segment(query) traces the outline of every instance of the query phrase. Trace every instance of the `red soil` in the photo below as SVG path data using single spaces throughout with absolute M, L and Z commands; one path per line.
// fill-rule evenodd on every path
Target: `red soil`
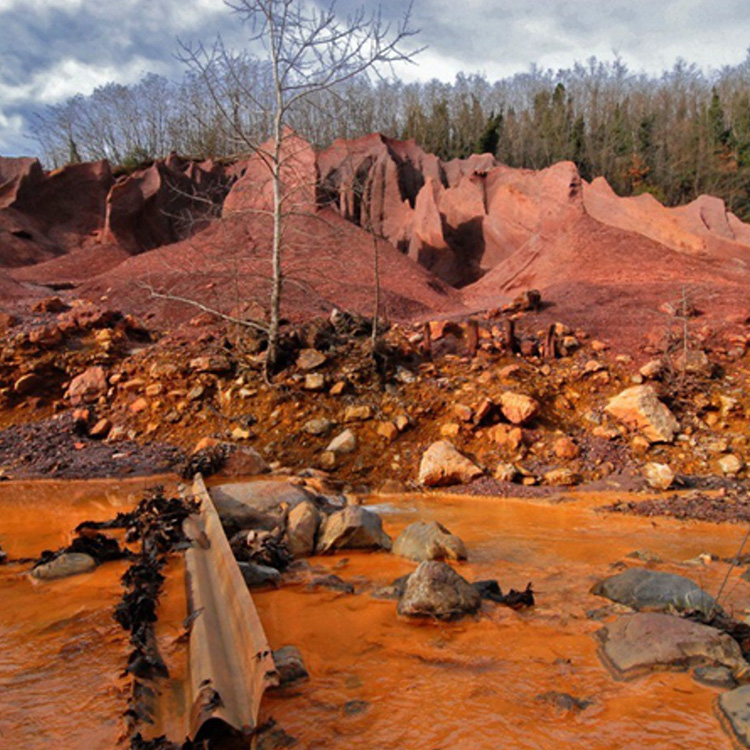
M 285 239 L 286 315 L 295 320 L 330 311 L 333 305 L 370 314 L 374 303 L 373 232 L 384 238 L 378 242 L 385 309 L 393 319 L 442 317 L 502 305 L 527 288 L 539 288 L 547 305 L 540 322 L 558 319 L 629 349 L 662 336 L 670 320 L 660 308 L 687 295 L 702 314 L 695 324 L 717 331 L 737 329 L 749 316 L 750 227 L 726 211 L 721 200 L 705 196 L 681 208 L 667 209 L 650 197 L 618 198 L 601 178 L 585 184 L 569 161 L 538 172 L 504 167 L 487 154 L 443 163 L 411 142 L 396 141 L 376 134 L 353 141 L 338 141 L 317 156 L 307 144 L 288 132 L 283 143 L 285 184 L 294 188 L 285 206 L 292 211 Z M 10 299 L 31 291 L 17 282 L 44 284 L 76 283 L 78 296 L 108 297 L 123 309 L 149 315 L 166 326 L 194 316 L 196 307 L 152 296 L 152 290 L 190 299 L 223 311 L 262 317 L 266 312 L 270 271 L 270 180 L 258 156 L 227 168 L 210 162 L 198 164 L 173 156 L 114 183 L 106 163 L 73 166 L 45 175 L 35 160 L 0 159 L 0 266 L 13 268 L 2 283 L 0 295 Z M 228 191 L 221 221 L 204 221 Z

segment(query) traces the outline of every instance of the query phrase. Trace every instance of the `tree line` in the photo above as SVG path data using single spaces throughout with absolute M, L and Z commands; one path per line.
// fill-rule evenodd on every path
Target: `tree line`
M 434 80 L 424 83 L 355 77 L 299 101 L 289 110 L 288 123 L 320 149 L 338 138 L 353 138 L 376 131 L 398 138 L 414 138 L 425 150 L 447 159 L 488 151 L 509 166 L 541 169 L 561 160 L 573 160 L 586 180 L 603 175 L 620 196 L 649 192 L 668 205 L 678 205 L 705 193 L 720 196 L 737 215 L 750 221 L 750 54 L 744 62 L 709 73 L 681 60 L 659 76 L 633 73 L 619 58 L 606 62 L 595 58 L 560 71 L 532 68 L 527 72 L 492 82 L 482 75 L 458 75 L 451 84 Z M 221 50 L 211 63 L 210 78 L 190 69 L 178 83 L 150 73 L 133 86 L 111 83 L 41 111 L 33 117 L 32 132 L 48 165 L 57 167 L 69 162 L 106 158 L 126 169 L 174 151 L 196 158 L 233 158 L 247 150 L 237 133 L 250 134 L 257 143 L 272 133 L 270 98 L 273 94 L 273 72 L 267 60 Z

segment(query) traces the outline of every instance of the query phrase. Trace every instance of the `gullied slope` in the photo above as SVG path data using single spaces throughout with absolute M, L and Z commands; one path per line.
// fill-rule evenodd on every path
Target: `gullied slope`
M 538 287 L 548 305 L 546 316 L 584 323 L 594 333 L 630 343 L 647 332 L 654 338 L 665 325 L 665 312 L 680 306 L 703 313 L 702 322 L 719 329 L 742 322 L 750 315 L 746 294 L 750 256 L 750 227 L 731 214 L 720 200 L 706 195 L 681 208 L 666 208 L 649 195 L 620 199 L 602 178 L 586 184 L 573 163 L 563 162 L 541 171 L 508 168 L 487 154 L 444 163 L 415 144 L 375 134 L 352 141 L 341 140 L 317 155 L 304 140 L 287 132 L 283 146 L 290 218 L 285 239 L 286 314 L 294 318 L 330 311 L 333 304 L 369 313 L 374 305 L 375 249 L 381 262 L 379 276 L 387 312 L 394 317 L 441 316 L 500 306 L 525 289 Z M 171 157 L 117 179 L 105 162 L 75 165 L 47 174 L 35 159 L 0 159 L 0 261 L 9 298 L 30 290 L 17 282 L 78 286 L 79 294 L 112 294 L 123 306 L 154 314 L 165 322 L 188 314 L 189 309 L 152 292 L 190 299 L 223 310 L 264 317 L 270 274 L 271 228 L 269 218 L 271 187 L 266 167 L 257 156 L 230 166 Z

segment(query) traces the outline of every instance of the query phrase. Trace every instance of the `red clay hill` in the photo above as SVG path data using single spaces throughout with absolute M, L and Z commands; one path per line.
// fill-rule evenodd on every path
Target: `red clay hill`
M 618 198 L 602 178 L 585 183 L 572 163 L 563 162 L 541 171 L 508 168 L 486 154 L 444 163 L 409 141 L 398 141 L 376 134 L 352 141 L 338 141 L 320 154 L 291 133 L 284 141 L 288 220 L 285 239 L 286 315 L 297 320 L 338 307 L 372 313 L 376 252 L 385 308 L 392 320 L 464 315 L 502 305 L 529 288 L 539 289 L 546 304 L 541 321 L 559 319 L 629 347 L 664 330 L 666 312 L 685 299 L 711 330 L 728 329 L 750 317 L 750 227 L 728 212 L 720 200 L 705 195 L 687 206 L 667 209 L 650 196 Z M 178 301 L 186 298 L 229 313 L 264 316 L 270 272 L 270 181 L 260 156 L 231 165 L 191 161 L 172 155 L 132 174 L 116 176 L 105 161 L 45 172 L 35 159 L 0 159 L 0 295 L 8 306 L 17 298 L 49 295 L 49 289 L 71 289 L 77 297 L 107 298 L 127 311 L 150 315 L 166 327 L 194 315 L 196 308 Z

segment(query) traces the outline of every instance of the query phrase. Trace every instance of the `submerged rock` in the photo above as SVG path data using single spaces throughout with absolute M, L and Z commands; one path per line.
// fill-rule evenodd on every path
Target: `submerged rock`
M 537 695 L 535 699 L 540 702 L 549 704 L 559 711 L 564 712 L 579 713 L 593 704 L 591 700 L 577 698 L 567 693 L 555 691 L 552 691 Z
M 471 584 L 444 562 L 427 561 L 421 563 L 413 574 L 407 580 L 404 592 L 398 604 L 398 614 L 414 617 L 434 617 L 442 619 L 450 619 L 475 612 L 480 608 L 481 600 L 479 592 Z
M 317 552 L 322 553 L 344 548 L 391 549 L 391 538 L 383 531 L 381 518 L 377 515 L 358 506 L 347 506 L 342 510 L 331 514 L 324 522 L 320 531 Z
M 246 584 L 249 588 L 268 586 L 279 587 L 281 580 L 281 575 L 279 571 L 272 567 L 251 562 L 245 562 L 239 561 L 238 564 L 240 571 Z
M 742 656 L 739 645 L 728 635 L 714 628 L 670 615 L 655 613 L 639 613 L 622 616 L 599 631 L 597 635 L 601 642 L 600 655 L 607 666 L 619 677 L 630 678 L 659 668 L 670 667 L 682 668 L 698 664 L 728 667 L 737 678 L 747 674 L 749 666 Z
M 718 700 L 718 710 L 739 742 L 750 748 L 750 685 L 743 685 L 721 695 Z
M 432 487 L 437 486 L 466 483 L 482 475 L 482 471 L 473 461 L 462 455 L 448 440 L 441 440 L 430 445 L 423 455 L 421 460 L 418 480 L 421 485 Z
M 345 581 L 335 574 L 326 574 L 328 575 L 318 576 L 313 578 L 308 585 L 308 590 L 313 590 L 317 588 L 324 588 L 333 591 L 350 594 L 354 594 L 354 586 L 352 583 Z
M 736 687 L 737 683 L 730 669 L 720 666 L 702 666 L 695 669 L 693 673 L 693 678 L 701 684 L 713 687 L 728 689 Z
M 31 574 L 34 577 L 41 580 L 50 580 L 67 577 L 92 571 L 98 565 L 92 556 L 84 553 L 69 552 L 61 554 L 49 561 L 36 566 L 32 569 Z
M 637 568 L 630 568 L 622 573 L 609 577 L 598 583 L 592 589 L 592 593 L 639 610 L 665 611 L 674 610 L 679 612 L 696 611 L 708 616 L 713 612 L 720 612 L 721 608 L 712 597 L 691 580 L 683 576 Z
M 298 648 L 289 644 L 272 652 L 275 665 L 279 678 L 279 687 L 284 687 L 309 677 L 302 655 Z
M 457 560 L 466 559 L 467 553 L 463 541 L 438 522 L 416 522 L 407 527 L 399 536 L 394 543 L 392 552 L 396 555 L 418 561 L 447 559 L 448 560 Z

